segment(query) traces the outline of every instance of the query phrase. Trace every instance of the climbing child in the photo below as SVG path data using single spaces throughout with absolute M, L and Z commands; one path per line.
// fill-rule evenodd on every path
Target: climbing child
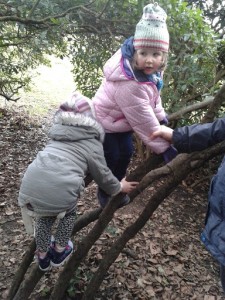
M 167 16 L 165 12 L 157 3 L 144 6 L 142 18 L 136 26 L 134 37 L 127 38 L 121 48 L 105 63 L 104 70 L 104 78 L 100 87 L 94 97 L 93 100 L 97 120 L 101 123 L 106 133 L 103 146 L 107 164 L 115 176 L 120 180 L 124 177 L 133 152 L 132 133 L 135 131 L 142 141 L 156 154 L 162 154 L 166 163 L 176 156 L 176 151 L 167 141 L 160 137 L 154 140 L 149 139 L 150 134 L 160 128 L 160 124 L 168 124 L 166 114 L 162 106 L 160 95 L 160 91 L 163 85 L 163 81 L 162 74 L 166 66 L 169 47 L 169 34 L 167 29 L 166 20 Z M 100 203 L 107 203 L 109 196 L 99 188 L 98 196 Z M 124 204 L 129 203 L 129 198 L 126 194 L 124 197 Z
M 105 161 L 102 143 L 104 139 L 104 131 L 102 127 L 96 120 L 94 116 L 92 104 L 89 99 L 76 92 L 75 92 L 70 100 L 62 104 L 56 113 L 54 119 L 54 123 L 49 132 L 50 141 L 42 151 L 39 151 L 35 159 L 28 167 L 23 177 L 19 193 L 18 201 L 21 208 L 25 225 L 30 233 L 31 232 L 29 215 L 36 218 L 35 225 L 36 254 L 39 262 L 39 268 L 43 271 L 47 271 L 53 266 L 60 266 L 68 259 L 73 250 L 73 245 L 70 239 L 74 224 L 77 200 L 83 191 L 84 187 L 84 178 L 89 172 L 100 188 L 110 195 L 115 195 L 121 192 L 128 193 L 134 189 L 138 182 L 128 182 L 124 179 L 120 181 L 114 176 L 107 166 Z M 59 220 L 54 237 L 55 241 L 51 242 L 52 227 L 57 218 Z

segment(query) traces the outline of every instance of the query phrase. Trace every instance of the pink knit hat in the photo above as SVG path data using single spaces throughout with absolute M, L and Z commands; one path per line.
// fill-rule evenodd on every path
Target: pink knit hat
M 60 105 L 60 109 L 64 111 L 69 112 L 79 113 L 89 117 L 94 117 L 94 114 L 93 105 L 90 99 L 86 97 L 77 91 L 74 91 L 70 99 Z
M 133 44 L 135 49 L 146 48 L 153 48 L 164 52 L 168 52 L 169 46 L 169 34 L 167 28 L 166 22 L 167 16 L 166 12 L 156 3 L 152 4 L 149 4 L 143 8 L 143 14 L 141 19 L 136 26 L 136 31 L 135 31 Z

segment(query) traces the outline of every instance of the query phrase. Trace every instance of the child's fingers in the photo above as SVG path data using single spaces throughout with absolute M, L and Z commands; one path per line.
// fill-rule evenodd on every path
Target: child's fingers
M 131 182 L 129 183 L 133 186 L 136 186 L 140 183 L 138 182 Z
M 156 131 L 154 132 L 150 135 L 150 139 L 154 139 L 158 137 L 162 137 L 162 131 L 158 130 L 160 131 Z
M 138 182 L 130 182 L 129 187 L 130 192 L 131 191 L 136 188 L 136 187 L 138 184 Z
M 134 182 L 129 182 L 125 180 L 125 179 L 124 177 L 121 181 L 122 185 L 122 192 L 128 193 L 132 191 L 132 190 L 136 188 L 136 187 L 139 183 L 140 182 L 132 181 Z

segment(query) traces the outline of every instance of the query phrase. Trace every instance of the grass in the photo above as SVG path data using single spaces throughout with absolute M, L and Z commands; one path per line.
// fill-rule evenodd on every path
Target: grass
M 68 60 L 63 60 L 52 57 L 51 59 L 52 63 L 52 67 L 42 66 L 44 65 L 39 66 L 33 73 L 32 86 L 30 92 L 20 92 L 19 96 L 20 98 L 16 103 L 11 101 L 5 101 L 5 99 L 0 99 L 0 106 L 13 107 L 15 104 L 17 107 L 21 107 L 25 109 L 29 115 L 44 116 L 52 109 L 58 107 L 58 105 L 69 97 L 71 93 L 75 88 L 75 84 L 73 81 L 73 77 L 71 72 L 72 66 Z

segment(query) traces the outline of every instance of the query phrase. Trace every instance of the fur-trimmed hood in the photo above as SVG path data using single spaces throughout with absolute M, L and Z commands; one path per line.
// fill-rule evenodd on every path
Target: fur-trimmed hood
M 60 110 L 58 110 L 54 118 L 54 124 L 51 129 L 50 132 L 50 137 L 56 140 L 66 139 L 73 140 L 89 138 L 88 137 L 89 134 L 92 135 L 94 134 L 96 139 L 100 140 L 102 143 L 104 140 L 104 130 L 100 123 L 97 122 L 94 118 L 87 116 L 83 114 L 71 112 L 67 112 Z M 76 131 L 72 130 L 69 130 L 69 126 L 76 127 Z M 57 125 L 65 125 L 67 126 L 62 126 L 61 131 Z M 59 131 L 57 134 L 57 130 L 59 130 Z M 74 137 L 74 132 L 76 133 Z M 65 134 L 64 138 L 63 134 Z M 70 128 L 73 129 L 75 128 Z M 65 128 L 65 133 L 64 131 Z
M 39 152 L 34 160 L 28 167 L 23 177 L 19 193 L 18 203 L 22 209 L 23 218 L 28 226 L 29 232 L 32 232 L 32 222 L 28 216 L 27 205 L 32 208 L 32 216 L 61 216 L 75 209 L 77 204 L 77 199 L 82 195 L 85 185 L 84 178 L 89 173 L 99 187 L 105 191 L 108 195 L 115 195 L 121 191 L 121 187 L 120 183 L 107 166 L 105 160 L 102 142 L 104 138 L 104 132 L 102 127 L 92 116 L 85 107 L 84 113 L 78 113 L 72 106 L 72 111 L 63 111 L 68 107 L 64 105 L 55 115 L 54 122 L 49 132 L 50 139 L 45 147 Z M 83 110 L 84 106 L 80 104 L 79 109 Z

